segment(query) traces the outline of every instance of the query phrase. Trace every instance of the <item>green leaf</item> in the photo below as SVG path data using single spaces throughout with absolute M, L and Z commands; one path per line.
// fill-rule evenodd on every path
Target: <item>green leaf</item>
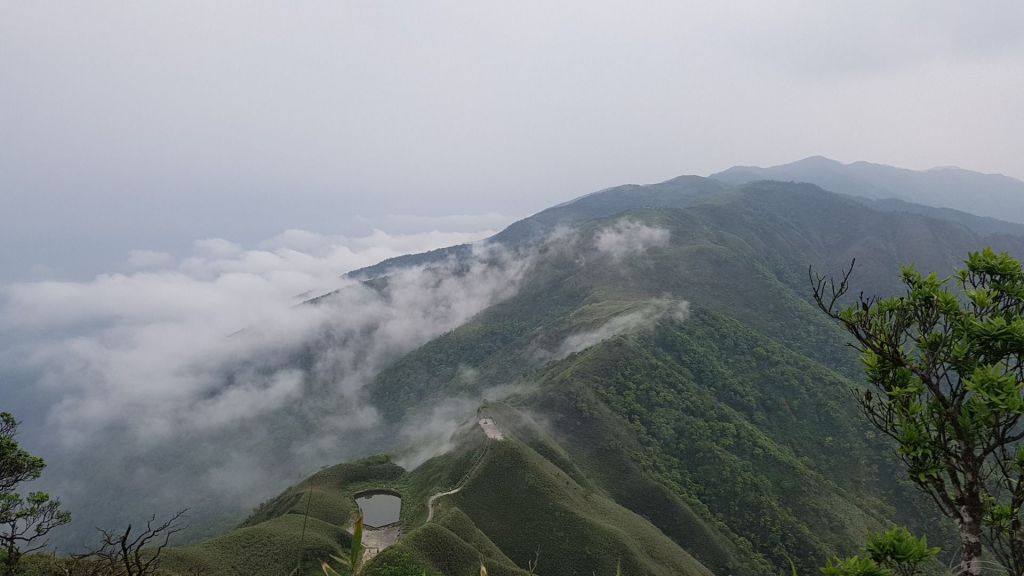
M 364 520 L 361 512 L 356 520 L 354 528 L 350 551 L 349 564 L 350 568 L 354 571 L 358 570 L 363 554 L 363 548 L 362 541 L 364 525 Z

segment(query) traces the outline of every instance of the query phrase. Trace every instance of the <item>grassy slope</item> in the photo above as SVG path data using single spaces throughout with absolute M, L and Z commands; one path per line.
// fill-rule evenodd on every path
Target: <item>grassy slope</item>
M 349 547 L 350 537 L 345 528 L 351 525 L 358 511 L 352 495 L 364 489 L 382 487 L 400 490 L 404 470 L 384 457 L 375 457 L 324 469 L 261 506 L 237 528 L 210 540 L 168 551 L 164 568 L 173 573 L 186 574 L 193 568 L 200 568 L 207 574 L 236 574 L 250 576 L 288 574 L 301 561 L 303 574 L 319 574 L 319 560 L 327 558 L 331 554 L 340 554 Z M 307 504 L 310 517 L 303 527 Z
M 631 574 L 697 575 L 709 573 L 699 563 L 641 517 L 616 504 L 599 492 L 581 486 L 562 470 L 525 445 L 514 439 L 494 443 L 481 470 L 462 491 L 452 497 L 455 505 L 473 519 L 479 529 L 498 545 L 507 556 L 522 565 L 539 551 L 544 574 L 613 574 L 617 562 L 621 560 L 624 572 Z
M 478 450 L 482 434 L 466 439 L 454 454 L 434 459 L 410 474 L 406 484 L 410 486 L 434 477 L 438 467 L 472 471 L 461 491 L 439 500 L 436 522 L 412 528 L 398 545 L 383 552 L 370 566 L 371 575 L 411 573 L 424 569 L 450 575 L 473 573 L 482 558 L 492 574 L 522 574 L 530 561 L 538 558 L 541 574 L 613 574 L 618 562 L 629 575 L 704 575 L 712 573 L 644 518 L 616 503 L 582 476 L 561 448 L 531 430 L 531 445 L 539 447 L 544 454 L 516 438 L 523 426 L 507 428 L 517 413 L 505 409 L 497 417 L 511 437 L 501 442 L 490 441 L 487 450 Z M 477 466 L 465 461 L 459 453 L 483 458 Z
M 490 449 L 490 445 L 473 420 L 456 433 L 456 444 L 452 451 L 429 460 L 405 476 L 403 480 L 403 526 L 406 533 L 397 545 L 385 550 L 366 567 L 369 576 L 416 575 L 423 573 L 451 575 L 478 573 L 479 563 L 484 562 L 491 574 L 513 576 L 526 573 L 502 553 L 501 549 L 478 530 L 472 520 L 451 504 L 451 496 L 437 500 L 434 521 L 426 525 L 426 504 L 430 495 L 463 485 L 481 473 L 483 459 Z
M 564 450 L 533 433 L 533 445 L 542 446 L 548 457 L 512 437 L 502 442 L 489 441 L 473 423 L 458 433 L 456 448 L 407 474 L 382 456 L 326 469 L 263 505 L 243 525 L 216 538 L 201 543 L 169 550 L 163 567 L 168 574 L 186 574 L 197 568 L 208 574 L 270 575 L 291 573 L 301 553 L 303 574 L 316 574 L 318 560 L 344 554 L 351 541 L 346 529 L 355 514 L 354 494 L 370 487 L 388 487 L 403 494 L 403 539 L 367 564 L 366 573 L 373 576 L 440 574 L 451 576 L 476 573 L 481 560 L 492 575 L 525 576 L 527 563 L 540 550 L 544 574 L 613 574 L 619 561 L 629 574 L 705 576 L 712 573 L 646 520 L 618 504 L 581 477 L 582 484 L 562 468 L 573 468 Z M 424 523 L 423 505 L 429 494 L 461 485 L 463 491 L 439 500 L 434 523 Z M 307 498 L 312 494 L 308 523 L 303 527 Z M 501 417 L 511 419 L 513 412 L 505 410 Z

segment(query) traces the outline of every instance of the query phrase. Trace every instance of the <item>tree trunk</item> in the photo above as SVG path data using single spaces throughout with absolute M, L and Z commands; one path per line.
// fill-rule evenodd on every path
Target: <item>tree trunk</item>
M 20 554 L 18 549 L 13 546 L 6 546 L 6 557 L 4 560 L 3 574 L 6 576 L 16 576 L 18 565 L 20 562 Z
M 959 569 L 956 576 L 982 576 L 982 554 L 983 550 L 981 538 L 981 519 L 982 515 L 980 501 L 961 506 L 961 516 L 956 520 L 960 535 L 961 551 L 961 560 Z
M 1015 520 L 1010 542 L 1011 550 L 1012 566 L 1007 567 L 1011 576 L 1024 576 L 1024 526 L 1020 526 L 1020 520 Z

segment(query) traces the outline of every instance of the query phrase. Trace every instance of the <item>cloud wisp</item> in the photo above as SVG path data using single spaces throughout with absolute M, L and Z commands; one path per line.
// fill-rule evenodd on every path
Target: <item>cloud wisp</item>
M 658 247 L 668 245 L 670 238 L 670 232 L 666 229 L 652 226 L 626 218 L 618 219 L 614 224 L 601 230 L 595 237 L 595 245 L 598 251 L 611 257 L 614 261 L 619 262 L 626 258 L 640 254 L 653 247 Z
M 554 351 L 542 353 L 541 357 L 545 360 L 558 360 L 582 351 L 607 340 L 625 334 L 633 333 L 649 328 L 664 319 L 669 319 L 679 322 L 685 321 L 689 316 L 690 309 L 688 301 L 660 298 L 648 301 L 640 308 L 611 317 L 595 328 L 576 332 L 566 337 Z

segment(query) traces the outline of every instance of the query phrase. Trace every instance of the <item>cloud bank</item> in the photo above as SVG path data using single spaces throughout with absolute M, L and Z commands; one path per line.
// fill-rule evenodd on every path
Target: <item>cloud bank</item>
M 192 507 L 196 524 L 244 510 L 317 467 L 392 446 L 397 442 L 366 397 L 366 387 L 386 364 L 425 342 L 460 325 L 491 304 L 513 295 L 533 260 L 488 244 L 476 244 L 470 261 L 396 271 L 382 289 L 338 277 L 340 273 L 400 254 L 475 240 L 482 234 L 428 233 L 394 236 L 378 231 L 361 238 L 329 237 L 291 229 L 251 249 L 220 238 L 197 241 L 192 254 L 172 264 L 169 255 L 135 251 L 128 257 L 137 272 L 103 275 L 87 282 L 39 282 L 8 285 L 0 293 L 0 325 L 8 339 L 0 350 L 0 361 L 11 376 L 0 387 L 12 390 L 17 405 L 4 407 L 24 414 L 45 413 L 45 417 L 25 429 L 51 465 L 44 482 L 84 521 L 72 533 L 76 538 L 91 531 L 92 525 L 118 522 L 123 514 Z M 331 292 L 313 304 L 304 303 L 309 297 Z

